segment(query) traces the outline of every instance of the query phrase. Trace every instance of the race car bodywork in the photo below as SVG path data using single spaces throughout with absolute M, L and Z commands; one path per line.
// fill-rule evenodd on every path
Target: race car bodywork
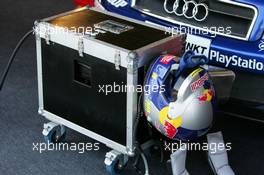
M 94 0 L 74 0 L 74 3 L 78 6 L 82 6 L 80 7 L 88 5 L 90 6 L 94 6 Z
M 101 0 L 100 3 L 106 10 L 120 14 L 128 17 L 164 27 L 166 27 L 166 31 L 171 33 L 182 32 L 188 32 L 186 42 L 186 50 L 192 50 L 198 54 L 203 54 L 210 58 L 210 64 L 213 65 L 230 69 L 235 71 L 239 81 L 235 81 L 233 98 L 254 102 L 264 103 L 264 95 L 263 90 L 264 86 L 260 81 L 264 82 L 264 8 L 264 2 L 256 0 L 240 0 L 236 1 L 230 0 L 212 0 L 202 1 L 190 0 L 195 4 L 206 3 L 208 12 L 205 21 L 194 20 L 192 15 L 178 15 L 167 13 L 164 7 L 164 0 Z M 250 89 L 244 86 L 241 92 L 241 81 L 250 82 Z M 186 3 L 186 0 L 182 0 L 182 3 Z M 253 76 L 254 82 L 250 81 Z M 174 0 L 171 0 L 173 5 Z

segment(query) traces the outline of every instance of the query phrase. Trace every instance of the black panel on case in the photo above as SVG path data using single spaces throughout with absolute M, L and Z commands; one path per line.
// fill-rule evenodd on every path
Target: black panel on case
M 90 87 L 92 86 L 91 81 L 92 75 L 91 71 L 91 67 L 88 65 L 77 60 L 74 60 L 74 80 L 77 82 L 87 86 Z
M 53 43 L 49 46 L 42 39 L 42 60 L 43 82 L 44 109 L 61 117 L 85 128 L 121 144 L 126 146 L 126 93 L 110 93 L 106 95 L 101 91 L 99 86 L 108 85 L 113 85 L 114 81 L 117 84 L 126 84 L 126 69 L 116 70 L 114 64 L 104 61 L 89 55 L 84 55 L 84 57 L 79 57 L 78 51 Z

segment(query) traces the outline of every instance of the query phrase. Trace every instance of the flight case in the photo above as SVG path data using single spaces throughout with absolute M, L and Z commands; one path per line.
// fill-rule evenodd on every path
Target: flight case
M 143 23 L 111 13 L 85 7 L 81 9 L 76 10 L 41 20 L 35 22 L 34 30 L 36 35 L 37 61 L 38 77 L 39 113 L 53 123 L 44 124 L 43 134 L 48 141 L 52 141 L 51 131 L 57 126 L 61 126 L 61 136 L 64 131 L 63 126 L 70 128 L 90 137 L 125 155 L 134 156 L 135 150 L 133 131 L 137 109 L 138 93 L 134 91 L 121 92 L 121 90 L 117 93 L 113 86 L 118 85 L 119 89 L 125 86 L 136 86 L 143 83 L 144 75 L 144 69 L 151 60 L 162 53 L 169 53 L 180 54 L 184 49 L 184 36 L 180 35 L 171 36 L 156 26 L 149 26 Z

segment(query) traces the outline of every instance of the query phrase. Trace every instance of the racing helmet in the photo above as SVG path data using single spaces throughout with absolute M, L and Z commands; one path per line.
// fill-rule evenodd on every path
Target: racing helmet
M 144 111 L 148 121 L 161 133 L 167 137 L 174 140 L 193 140 L 207 133 L 211 126 L 213 121 L 213 112 L 215 101 L 216 101 L 215 92 L 212 81 L 206 69 L 204 69 L 201 65 L 208 63 L 208 58 L 200 55 L 195 55 L 192 51 L 188 51 L 180 58 L 173 55 L 163 55 L 158 57 L 151 65 L 145 78 L 144 105 Z

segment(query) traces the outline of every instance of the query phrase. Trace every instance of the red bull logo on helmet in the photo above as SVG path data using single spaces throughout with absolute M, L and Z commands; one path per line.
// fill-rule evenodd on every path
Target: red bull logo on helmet
M 209 80 L 209 76 L 206 72 L 204 75 L 197 80 L 192 83 L 191 84 L 190 86 L 192 91 L 194 91 L 199 88 L 203 86 L 205 82 L 205 81 Z
M 205 89 L 207 90 L 204 90 L 203 94 L 198 97 L 198 100 L 201 102 L 210 102 L 214 96 L 214 90 L 210 89 Z
M 182 125 L 183 121 L 183 120 L 182 116 L 178 116 L 172 119 L 170 117 L 169 119 L 168 112 L 169 107 L 167 106 L 165 107 L 160 111 L 159 116 L 160 123 L 162 124 L 164 131 L 165 129 L 165 134 L 168 138 L 173 139 L 177 133 L 178 132 L 178 128 Z
M 159 61 L 162 63 L 167 65 L 172 59 L 177 58 L 173 55 L 166 55 Z

